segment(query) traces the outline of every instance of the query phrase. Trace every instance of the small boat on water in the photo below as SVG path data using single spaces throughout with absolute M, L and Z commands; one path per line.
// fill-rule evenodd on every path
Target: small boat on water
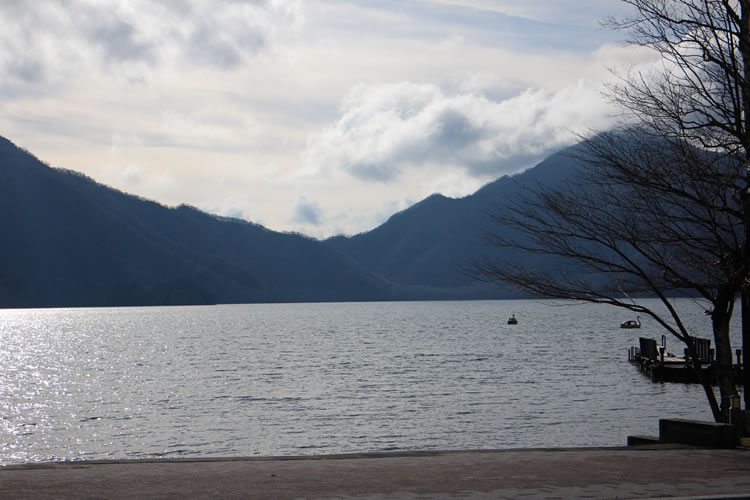
M 508 319 L 507 323 L 510 325 L 514 325 L 518 323 L 518 322 L 514 314 L 513 313 L 509 319 Z
M 640 315 L 639 317 L 638 315 L 637 320 L 628 320 L 620 324 L 620 328 L 630 329 L 637 328 L 641 328 Z

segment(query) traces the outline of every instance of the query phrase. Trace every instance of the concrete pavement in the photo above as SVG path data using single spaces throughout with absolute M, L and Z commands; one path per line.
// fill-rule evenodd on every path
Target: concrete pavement
M 750 498 L 750 449 L 719 450 L 660 445 L 641 447 L 384 453 L 297 457 L 52 463 L 9 466 L 0 469 L 0 499 L 89 498 L 244 498 L 281 499 L 304 498 L 406 499 L 479 498 L 650 498 L 661 497 L 720 498 Z

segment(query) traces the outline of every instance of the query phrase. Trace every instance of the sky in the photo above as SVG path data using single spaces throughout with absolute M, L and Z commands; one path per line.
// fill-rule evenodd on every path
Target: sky
M 82 172 L 100 183 L 172 206 L 186 203 L 215 214 L 245 219 L 278 231 L 294 231 L 317 238 L 370 231 L 391 216 L 434 193 L 459 198 L 502 176 L 521 172 L 574 141 L 579 133 L 612 126 L 618 115 L 603 95 L 604 84 L 613 78 L 612 72 L 654 63 L 654 54 L 623 44 L 625 34 L 602 27 L 603 18 L 628 14 L 620 0 L 33 0 L 0 0 L 0 134 L 53 166 Z

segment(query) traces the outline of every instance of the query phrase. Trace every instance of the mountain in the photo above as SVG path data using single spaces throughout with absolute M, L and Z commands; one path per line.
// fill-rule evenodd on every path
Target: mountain
M 473 261 L 485 256 L 503 259 L 517 257 L 517 250 L 488 247 L 483 242 L 483 235 L 490 231 L 508 231 L 494 224 L 489 215 L 497 210 L 498 204 L 524 195 L 526 188 L 544 185 L 556 185 L 573 174 L 579 164 L 569 155 L 570 151 L 564 151 L 551 156 L 536 166 L 520 174 L 503 177 L 485 186 L 470 196 L 454 199 L 435 194 L 391 217 L 376 229 L 350 237 L 338 236 L 325 240 L 325 243 L 373 272 L 398 285 L 403 298 L 448 298 L 452 299 L 473 298 L 510 298 L 519 296 L 518 291 L 493 284 L 479 283 L 463 271 Z M 531 265 L 539 256 L 524 255 L 522 260 Z
M 395 215 L 371 231 L 349 237 L 341 236 L 319 241 L 296 234 L 279 233 L 245 221 L 214 216 L 185 205 L 172 208 L 106 187 L 79 173 L 52 168 L 0 136 L 0 307 L 101 306 L 273 302 L 456 299 L 519 298 L 518 291 L 474 280 L 462 270 L 484 256 L 503 259 L 519 257 L 517 250 L 488 247 L 481 242 L 487 231 L 508 231 L 493 224 L 489 216 L 501 203 L 523 195 L 526 186 L 556 185 L 572 174 L 578 164 L 563 151 L 520 174 L 500 178 L 467 197 L 455 199 L 436 194 Z M 533 265 L 540 256 L 520 255 L 524 263 Z
M 78 173 L 52 168 L 0 136 L 0 307 L 44 307 L 309 301 L 383 300 L 394 298 L 392 286 L 362 265 L 318 241 L 298 235 L 279 233 L 248 222 L 209 215 L 189 206 L 171 208 L 112 189 Z

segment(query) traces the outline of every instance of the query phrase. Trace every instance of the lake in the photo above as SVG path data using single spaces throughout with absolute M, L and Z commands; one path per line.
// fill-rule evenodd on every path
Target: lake
M 657 434 L 659 417 L 712 418 L 700 386 L 651 382 L 627 362 L 627 350 L 641 335 L 660 339 L 663 332 L 652 319 L 643 317 L 641 330 L 621 330 L 618 323 L 635 316 L 626 310 L 590 305 L 561 306 L 549 301 L 468 301 L 233 305 L 178 307 L 0 310 L 0 432 L 0 460 L 2 464 L 57 460 L 308 455 L 371 451 L 545 447 L 621 446 L 630 434 Z M 710 338 L 710 322 L 699 303 L 681 298 L 676 302 L 697 335 Z M 668 349 L 683 352 L 676 340 L 667 339 Z M 518 325 L 506 325 L 511 313 L 519 319 Z

